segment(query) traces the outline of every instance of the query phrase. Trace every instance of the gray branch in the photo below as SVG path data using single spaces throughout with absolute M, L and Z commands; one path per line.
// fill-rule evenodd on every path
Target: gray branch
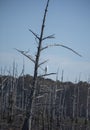
M 71 48 L 62 44 L 50 44 L 52 45 L 48 45 L 42 48 L 41 51 L 48 48 L 49 47 L 51 47 L 60 46 L 69 50 L 81 57 L 83 56 Z
M 53 33 L 52 35 L 50 35 L 46 37 L 45 37 L 41 40 L 52 39 L 50 38 L 55 38 Z
M 38 76 L 38 78 L 41 77 L 43 77 L 51 75 L 56 75 L 56 73 L 47 73 L 49 74 L 45 74 Z
M 47 60 L 46 60 L 42 62 L 37 66 L 39 67 L 43 64 L 49 61 Z
M 35 60 L 33 59 L 31 55 L 25 54 L 28 52 L 22 51 L 20 50 L 15 48 L 15 50 L 16 50 L 21 53 L 21 54 L 25 56 L 29 59 L 35 64 Z
M 36 33 L 35 33 L 30 29 L 28 30 L 39 40 L 40 39 Z

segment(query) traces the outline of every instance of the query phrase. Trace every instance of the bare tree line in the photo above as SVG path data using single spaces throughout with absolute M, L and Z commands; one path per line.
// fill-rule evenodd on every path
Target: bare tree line
M 31 123 L 31 129 L 33 130 L 34 129 L 40 130 L 42 129 L 53 130 L 57 128 L 60 128 L 63 123 L 68 121 L 73 123 L 77 123 L 78 124 L 82 120 L 83 124 L 87 124 L 89 122 L 90 116 L 90 86 L 88 83 L 84 83 L 80 82 L 76 84 L 70 83 L 66 83 L 58 82 L 60 81 L 55 82 L 51 80 L 47 80 L 43 78 L 39 78 L 41 79 L 38 79 L 37 87 L 35 97 L 33 104 L 32 118 Z M 0 98 L 1 102 L 0 109 L 1 117 L 0 117 L 3 121 L 5 118 L 6 122 L 6 123 L 13 124 L 14 120 L 14 119 L 18 114 L 18 118 L 21 112 L 22 118 L 25 118 L 25 116 L 27 113 L 27 107 L 28 99 L 30 91 L 29 92 L 30 86 L 30 84 L 25 85 L 27 84 L 23 83 L 25 82 L 26 82 L 28 77 L 30 80 L 30 77 L 25 76 L 24 77 L 22 75 L 22 77 L 18 77 L 18 80 L 14 79 L 13 77 L 3 77 L 3 83 L 1 84 L 3 89 L 3 91 L 1 91 Z M 12 82 L 13 79 L 14 80 L 13 83 L 15 83 L 15 86 L 13 90 L 11 90 Z M 8 91 L 8 87 L 10 90 L 11 91 Z M 85 95 L 82 97 L 83 93 Z M 24 82 L 23 81 L 23 77 L 24 79 Z M 24 85 L 24 90 L 23 88 Z

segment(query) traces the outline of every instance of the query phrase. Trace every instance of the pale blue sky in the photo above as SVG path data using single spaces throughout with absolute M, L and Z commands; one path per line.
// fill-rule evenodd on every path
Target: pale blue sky
M 50 3 L 47 16 L 45 30 L 44 35 L 46 36 L 48 35 L 55 34 L 55 39 L 46 40 L 43 44 L 44 45 L 50 44 L 53 43 L 61 43 L 65 45 L 70 47 L 78 52 L 83 56 L 82 58 L 65 49 L 60 47 L 50 48 L 49 49 L 44 51 L 41 56 L 40 59 L 42 61 L 45 59 L 49 59 L 49 62 L 43 66 L 44 68 L 47 64 L 48 66 L 48 72 L 56 72 L 59 66 L 59 79 L 61 78 L 61 74 L 62 68 L 64 71 L 64 80 L 67 81 L 65 80 L 75 81 L 76 77 L 78 80 L 80 73 L 81 75 L 81 80 L 87 80 L 90 75 L 90 0 L 50 0 Z M 36 45 L 33 35 L 27 30 L 30 28 L 34 31 L 39 34 L 43 15 L 46 2 L 46 0 L 0 0 L 0 67 L 9 69 L 12 64 L 13 60 L 15 60 L 18 66 L 18 72 L 20 73 L 22 69 L 23 60 L 23 56 L 20 54 L 15 50 L 12 48 L 17 48 L 21 50 L 30 50 L 30 54 L 35 55 L 36 51 L 36 49 L 37 43 Z M 33 75 L 33 63 L 26 58 L 24 58 L 25 64 L 25 73 L 27 73 Z M 49 77 L 55 79 L 55 76 L 51 76 Z M 40 69 L 39 71 L 40 75 L 42 72 Z

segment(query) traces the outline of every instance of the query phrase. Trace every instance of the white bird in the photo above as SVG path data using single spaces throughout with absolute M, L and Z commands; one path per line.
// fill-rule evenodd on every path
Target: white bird
M 45 69 L 45 74 L 47 74 L 48 68 L 48 66 L 46 66 Z

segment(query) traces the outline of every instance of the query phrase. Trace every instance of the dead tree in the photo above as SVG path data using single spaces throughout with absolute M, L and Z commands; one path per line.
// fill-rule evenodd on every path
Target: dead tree
M 76 86 L 72 89 L 74 89 L 73 92 L 74 90 L 73 94 L 72 99 L 73 97 L 72 109 L 72 121 L 76 120 L 75 119 L 75 115 L 76 105 Z
M 51 44 L 50 44 L 46 46 L 43 47 L 42 44 L 44 40 L 54 38 L 54 35 L 51 35 L 44 37 L 44 31 L 46 18 L 48 7 L 50 0 L 47 0 L 47 4 L 46 5 L 44 14 L 42 23 L 41 28 L 41 30 L 40 35 L 36 35 L 38 34 L 34 32 L 30 29 L 29 30 L 35 37 L 36 40 L 38 44 L 37 51 L 35 58 L 33 58 L 30 54 L 29 56 L 28 52 L 23 51 L 16 49 L 16 50 L 26 57 L 34 63 L 34 71 L 33 82 L 30 95 L 29 94 L 29 99 L 27 107 L 27 111 L 26 116 L 22 130 L 30 129 L 28 130 L 30 130 L 31 125 L 30 121 L 31 123 L 32 115 L 32 111 L 33 105 L 35 94 L 37 80 L 38 74 L 38 68 L 41 68 L 41 64 L 42 65 L 48 61 L 46 60 L 40 63 L 40 56 L 41 52 L 49 47 L 60 46 L 70 50 L 71 51 L 80 56 L 81 56 L 81 55 L 72 49 L 64 45 L 60 44 L 55 44 L 57 43 Z M 45 76 L 53 74 L 57 74 L 55 73 L 48 73 L 50 74 L 39 75 L 41 76 Z
M 5 85 L 8 79 L 8 77 L 4 78 L 2 77 L 4 76 L 1 77 L 2 79 L 1 83 L 2 82 L 0 85 L 1 85 L 1 98 L 0 96 L 1 100 L 0 106 L 1 104 L 0 108 L 1 106 L 0 111 L 1 115 L 0 113 L 1 116 L 1 119 L 3 119 L 5 112 L 4 112 L 6 108 L 5 109 L 6 105 L 5 100 L 6 96 L 4 91 L 6 86 L 7 85 Z
M 8 94 L 8 120 L 7 118 L 9 124 L 10 123 L 13 121 L 14 114 L 16 113 L 14 113 L 16 102 L 16 92 L 17 82 L 16 78 L 17 72 L 15 64 L 15 62 L 13 62 L 13 66 L 12 75 L 10 71 L 9 73 L 10 77 L 9 82 L 10 82 L 10 86 Z M 9 87 L 9 86 L 8 85 L 8 87 Z
M 79 85 L 78 87 L 76 83 L 77 90 L 77 94 L 76 101 L 76 118 L 75 122 L 77 123 L 78 122 L 79 112 L 79 93 L 80 89 L 79 91 Z
M 88 87 L 87 90 L 87 95 L 86 108 L 86 116 L 85 123 L 87 124 L 89 117 L 89 106 L 90 94 L 90 87 Z

